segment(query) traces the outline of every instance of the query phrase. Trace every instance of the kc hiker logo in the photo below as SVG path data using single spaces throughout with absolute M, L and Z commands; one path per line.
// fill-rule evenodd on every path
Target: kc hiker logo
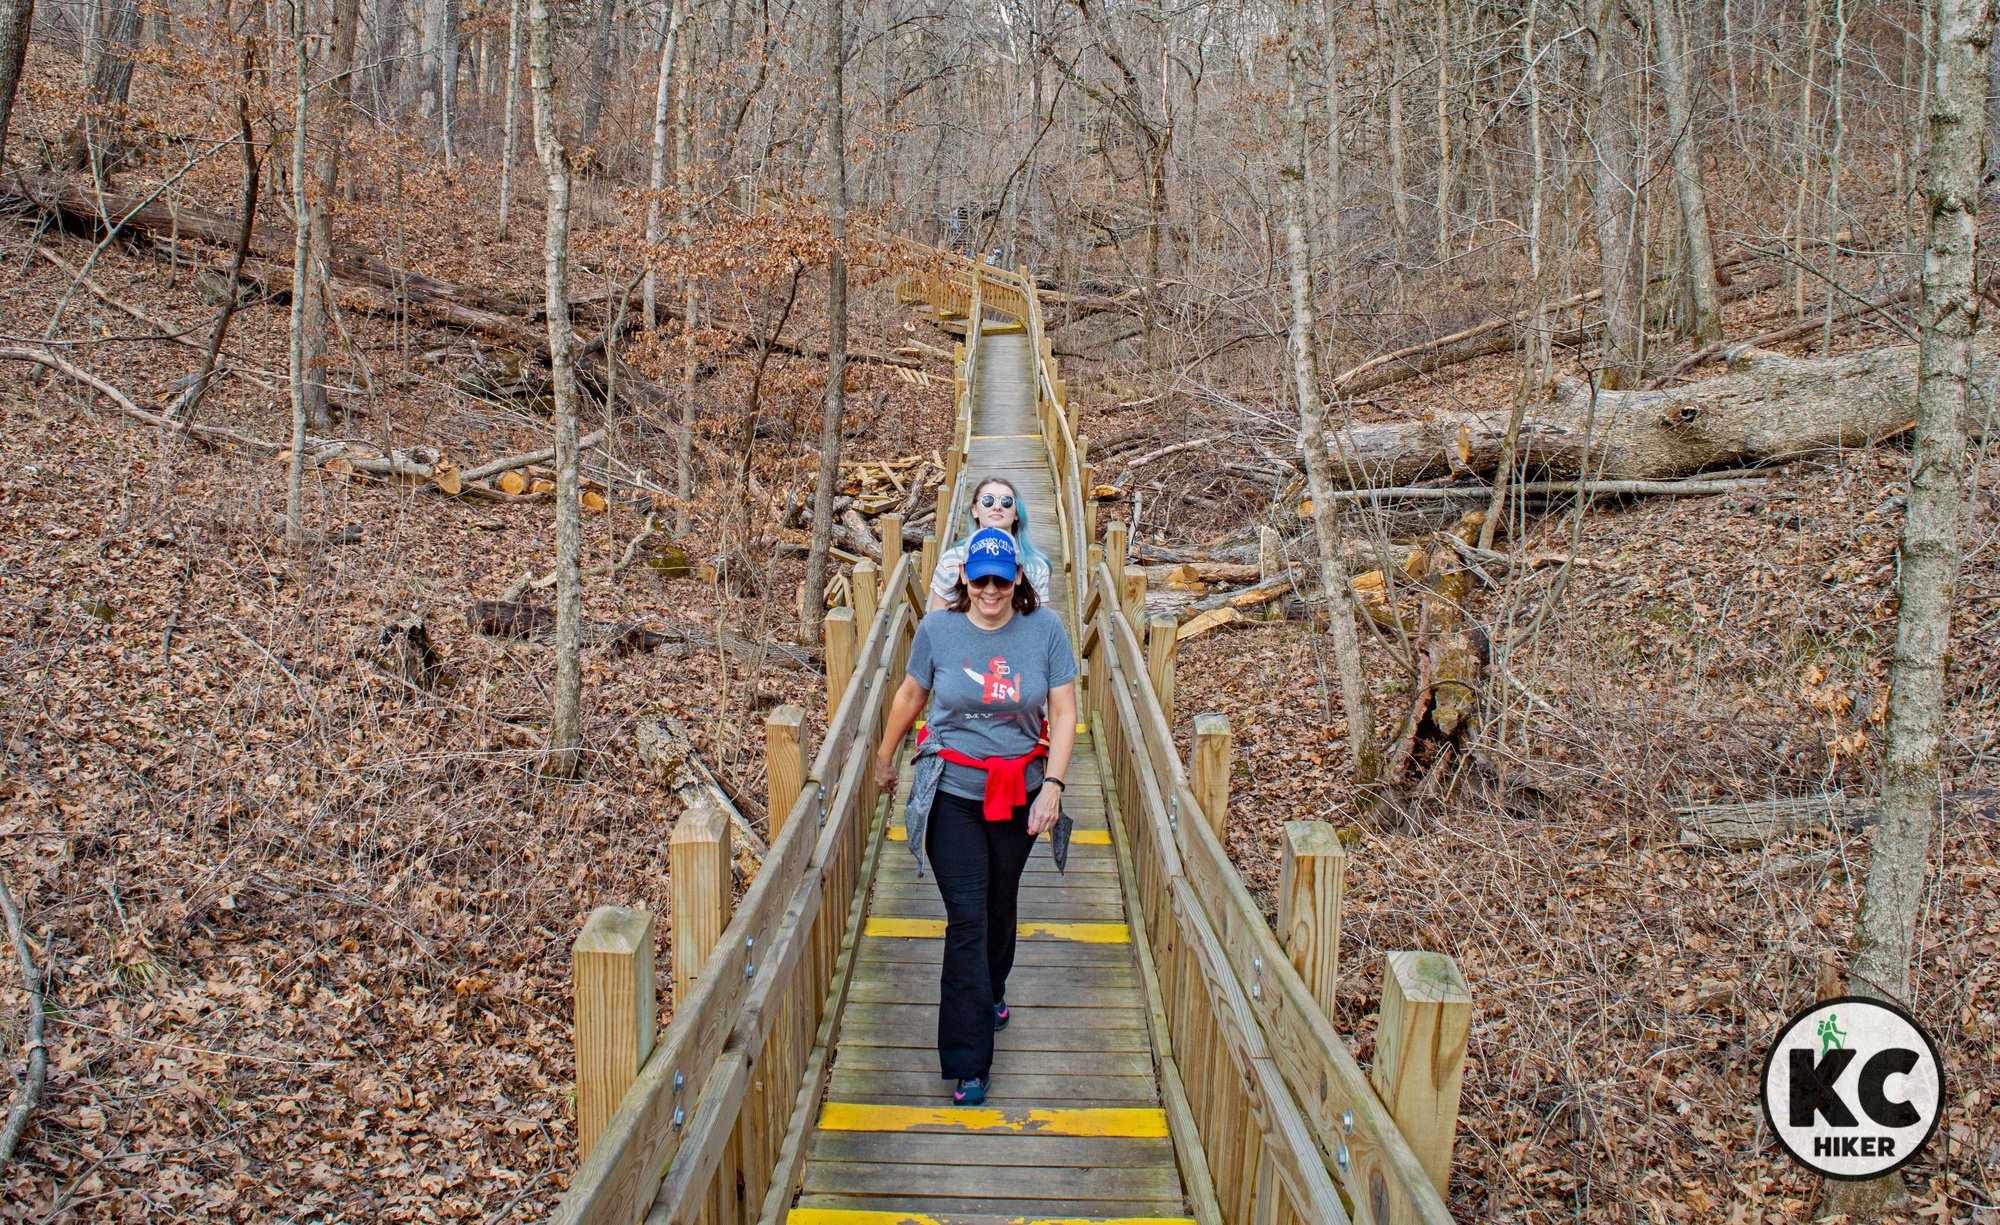
M 1934 1042 L 1905 1010 L 1873 999 L 1850 996 L 1819 1002 L 1791 1018 L 1779 1033 L 1763 1068 L 1762 1099 L 1766 1118 L 1781 1145 L 1801 1165 L 1828 1178 L 1859 1181 L 1888 1173 L 1911 1161 L 1938 1126 L 1943 1104 L 1942 1066 Z
M 962 661 L 961 667 L 966 676 L 982 687 L 982 704 L 1001 702 L 1018 702 L 1020 698 L 1020 683 L 1003 656 L 990 659 L 986 673 L 975 671 L 968 662 Z

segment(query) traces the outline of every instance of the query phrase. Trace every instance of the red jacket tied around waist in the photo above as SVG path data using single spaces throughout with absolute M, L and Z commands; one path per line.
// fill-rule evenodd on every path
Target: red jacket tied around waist
M 986 772 L 986 783 L 982 800 L 983 817 L 990 822 L 1010 821 L 1014 809 L 1027 803 L 1026 771 L 1029 763 L 1048 756 L 1047 742 L 1040 742 L 1027 754 L 1016 757 L 1002 757 L 976 758 L 941 745 L 937 750 L 938 757 L 953 764 L 980 769 Z M 919 744 L 929 734 L 926 728 L 919 736 Z

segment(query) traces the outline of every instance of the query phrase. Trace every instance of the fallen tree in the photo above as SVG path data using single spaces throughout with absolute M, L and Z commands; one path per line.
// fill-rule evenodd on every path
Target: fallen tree
M 1870 446 L 1907 428 L 1914 413 L 1917 345 L 1889 346 L 1825 359 L 1797 359 L 1758 349 L 1741 349 L 1729 356 L 1729 374 L 1674 389 L 1595 392 L 1580 380 L 1564 379 L 1545 403 L 1530 405 L 1521 420 L 1517 452 L 1522 461 L 1558 477 L 1584 474 L 1600 480 L 1658 480 L 1688 475 L 1723 465 L 1755 463 L 1831 449 Z M 1357 424 L 1329 434 L 1336 479 L 1349 488 L 1396 485 L 1445 476 L 1491 474 L 1501 463 L 1510 416 L 1506 406 L 1489 411 L 1442 414 L 1425 421 Z M 2000 340 L 1983 336 L 1975 343 L 1975 360 L 1983 364 L 2000 356 Z M 1986 432 L 1985 406 L 1973 406 L 1966 430 L 1975 440 Z

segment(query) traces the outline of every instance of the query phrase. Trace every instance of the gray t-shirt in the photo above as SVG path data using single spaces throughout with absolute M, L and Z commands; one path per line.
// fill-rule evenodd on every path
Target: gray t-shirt
M 1019 757 L 1032 751 L 1045 732 L 1048 691 L 1074 680 L 1079 672 L 1061 617 L 1045 606 L 1025 617 L 1017 614 L 997 630 L 986 630 L 974 625 L 968 614 L 938 610 L 923 617 L 913 640 L 907 674 L 932 693 L 926 725 L 928 735 L 941 738 L 942 746 L 974 758 Z M 960 798 L 981 799 L 985 791 L 985 771 L 947 762 L 940 787 Z M 1027 785 L 1030 790 L 1040 785 L 1044 774 L 1039 761 L 1028 766 Z

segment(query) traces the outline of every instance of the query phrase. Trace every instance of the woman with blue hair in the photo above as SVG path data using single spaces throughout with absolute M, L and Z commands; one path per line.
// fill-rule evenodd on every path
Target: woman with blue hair
M 942 553 L 930 581 L 929 610 L 934 611 L 950 606 L 960 582 L 971 536 L 983 528 L 998 528 L 1012 535 L 1019 557 L 1021 577 L 1033 588 L 1039 600 L 1047 601 L 1052 571 L 1048 559 L 1032 542 L 1025 503 L 1012 483 L 1004 477 L 990 476 L 979 481 L 968 508 L 966 535 Z

